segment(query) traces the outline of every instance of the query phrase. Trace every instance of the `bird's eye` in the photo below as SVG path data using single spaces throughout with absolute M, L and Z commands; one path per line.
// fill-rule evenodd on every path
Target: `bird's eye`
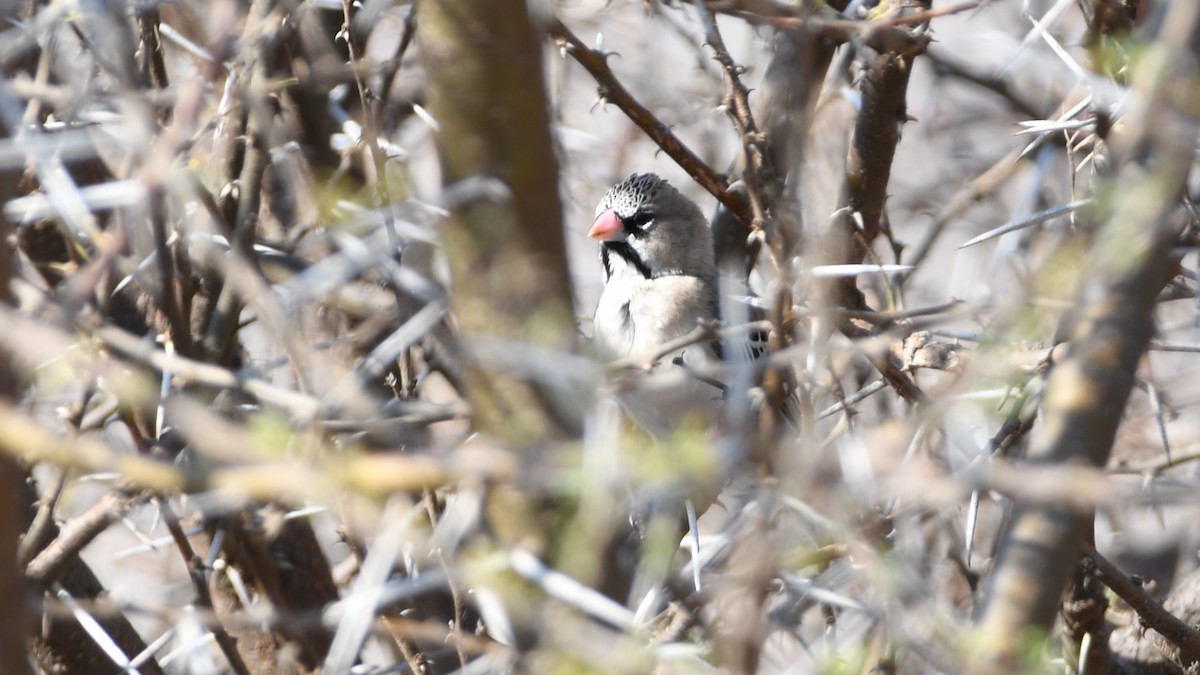
M 646 210 L 638 210 L 632 215 L 623 219 L 623 223 L 626 229 L 632 234 L 644 233 L 647 225 L 653 222 L 655 215 L 653 212 Z

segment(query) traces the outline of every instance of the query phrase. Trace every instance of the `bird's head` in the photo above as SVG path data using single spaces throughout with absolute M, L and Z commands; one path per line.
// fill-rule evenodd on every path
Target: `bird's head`
M 675 275 L 707 277 L 714 275 L 715 267 L 710 229 L 698 206 L 663 179 L 652 173 L 632 175 L 609 190 L 597 206 L 594 223 L 587 235 L 600 243 L 600 252 L 607 279 L 624 275 L 634 275 L 649 279 Z

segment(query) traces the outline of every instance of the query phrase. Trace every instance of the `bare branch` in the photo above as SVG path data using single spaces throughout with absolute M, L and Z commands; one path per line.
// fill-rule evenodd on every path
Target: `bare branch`
M 1081 548 L 1085 564 L 1090 563 L 1091 571 L 1100 581 L 1134 609 L 1144 625 L 1156 631 L 1179 649 L 1185 666 L 1200 661 L 1200 632 L 1171 614 L 1142 587 L 1088 543 L 1084 543 Z

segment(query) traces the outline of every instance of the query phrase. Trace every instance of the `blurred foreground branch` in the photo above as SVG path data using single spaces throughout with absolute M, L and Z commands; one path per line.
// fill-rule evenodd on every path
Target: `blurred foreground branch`
M 1178 268 L 1178 258 L 1173 252 L 1183 221 L 1178 206 L 1197 139 L 1195 69 L 1200 50 L 1196 5 L 1174 5 L 1169 30 L 1135 76 L 1135 95 L 1142 97 L 1141 119 L 1129 120 L 1116 148 L 1124 161 L 1112 184 L 1121 186 L 1084 265 L 1088 275 L 1081 286 L 1079 316 L 1068 315 L 1065 333 L 1071 335 L 1068 355 L 1051 370 L 1043 405 L 1043 426 L 1034 436 L 1028 459 L 1035 463 L 1084 463 L 1101 467 L 1107 462 L 1137 366 L 1153 334 L 1156 297 Z M 973 664 L 976 672 L 1011 672 L 1019 667 L 1021 636 L 1032 627 L 1050 629 L 1070 568 L 1062 561 L 1076 558 L 1091 526 L 1088 513 L 1071 508 L 1066 494 L 1062 505 L 1017 504 L 1009 528 L 1003 539 L 979 628 L 980 645 Z M 1192 61 L 1167 56 L 1188 47 Z
M 505 0 L 502 7 L 486 0 L 453 0 L 420 4 L 418 40 L 430 78 L 430 108 L 438 125 L 443 184 L 448 188 L 480 180 L 494 187 L 456 207 L 445 243 L 455 281 L 454 308 L 465 332 L 523 339 L 535 345 L 569 347 L 574 337 L 571 284 L 567 269 L 557 177 L 558 167 L 552 146 L 539 38 L 523 1 Z M 540 438 L 550 427 L 577 434 L 581 425 L 579 402 L 561 401 L 514 377 L 484 371 L 476 364 L 468 364 L 470 396 L 478 426 L 517 440 Z

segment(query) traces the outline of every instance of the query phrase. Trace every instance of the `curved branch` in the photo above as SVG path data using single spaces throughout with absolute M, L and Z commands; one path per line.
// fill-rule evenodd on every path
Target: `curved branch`
M 1084 560 L 1092 566 L 1091 573 L 1136 611 L 1142 623 L 1157 632 L 1180 650 L 1180 655 L 1185 663 L 1200 663 L 1200 632 L 1170 613 L 1141 586 L 1135 582 L 1089 544 L 1085 543 L 1083 547 Z

